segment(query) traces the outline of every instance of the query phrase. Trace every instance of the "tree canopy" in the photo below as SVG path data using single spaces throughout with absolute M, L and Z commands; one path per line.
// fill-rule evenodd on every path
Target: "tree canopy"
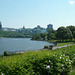
M 67 26 L 67 28 L 69 28 L 72 33 L 74 40 L 75 38 L 75 26 L 70 25 L 72 26 Z
M 57 34 L 56 35 L 57 39 L 61 40 L 68 39 L 72 39 L 72 33 L 69 28 L 61 27 L 60 26 L 57 30 Z

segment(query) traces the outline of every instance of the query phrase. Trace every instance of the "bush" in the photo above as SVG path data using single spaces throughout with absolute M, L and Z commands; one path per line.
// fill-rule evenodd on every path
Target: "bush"
M 45 44 L 44 49 L 48 49 L 48 45 L 47 47 Z
M 7 51 L 4 51 L 4 56 L 7 56 L 8 55 Z
M 68 74 L 71 70 L 73 65 L 74 67 L 75 65 L 75 46 L 70 46 L 66 48 L 57 49 L 52 51 L 48 50 L 42 51 L 31 51 L 27 52 L 24 54 L 12 56 L 7 56 L 9 57 L 4 56 L 1 60 L 0 58 L 0 74 L 3 75 L 1 74 L 8 75 L 68 75 Z
M 53 46 L 54 45 L 50 45 L 49 48 L 50 49 L 52 50 Z
M 33 67 L 34 65 L 33 69 L 37 75 L 67 75 L 68 73 L 69 71 L 70 73 L 71 68 L 72 68 L 70 59 L 68 59 L 70 58 L 66 56 L 54 55 L 53 56 L 47 57 L 47 56 L 41 60 L 37 60 L 34 62 L 33 63 Z
M 59 75 L 57 74 L 63 75 L 67 75 L 69 71 L 70 71 L 72 66 L 71 67 L 71 62 L 68 56 L 66 56 L 58 54 L 57 55 L 54 53 L 50 53 L 50 51 L 42 51 L 44 52 L 40 51 L 38 52 L 28 52 L 25 54 L 21 55 L 14 57 L 16 56 L 11 57 L 11 56 L 7 58 L 8 57 L 4 57 L 2 61 L 0 61 L 0 73 L 2 73 L 6 75 L 19 75 L 17 74 L 22 75 L 28 75 L 26 74 L 31 75 Z

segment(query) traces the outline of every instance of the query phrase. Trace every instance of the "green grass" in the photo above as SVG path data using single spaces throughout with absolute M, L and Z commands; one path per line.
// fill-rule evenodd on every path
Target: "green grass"
M 74 42 L 67 42 L 65 43 L 58 43 L 57 46 L 62 46 L 71 44 L 75 44 Z

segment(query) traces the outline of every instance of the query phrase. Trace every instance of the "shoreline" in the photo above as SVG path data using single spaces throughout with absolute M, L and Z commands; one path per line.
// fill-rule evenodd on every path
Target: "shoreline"
M 31 38 L 27 38 L 27 39 L 29 39 L 29 42 L 30 40 L 32 41 L 37 41 L 38 44 L 38 41 L 41 41 L 42 43 L 41 44 L 43 44 L 43 42 L 49 43 L 49 44 L 44 44 L 44 45 L 42 45 L 42 48 L 39 47 L 38 45 L 36 48 L 34 48 L 35 46 L 33 45 L 33 48 L 30 48 L 30 49 L 28 48 L 28 50 L 27 49 L 25 50 L 25 48 L 19 51 L 19 50 L 17 50 L 16 49 L 15 50 L 14 49 L 13 50 L 11 49 L 11 51 L 10 50 L 7 50 L 7 48 L 3 50 L 0 55 L 4 55 L 4 51 L 7 51 L 8 52 L 8 54 L 13 54 L 13 53 L 23 53 L 28 51 L 37 51 L 44 48 L 45 45 L 51 46 L 50 45 L 55 45 L 54 44 L 46 40 L 31 40 Z M 7 40 L 7 39 L 19 39 L 19 38 L 5 38 L 5 37 L 0 37 L 1 40 L 2 38 Z M 26 38 L 20 38 L 20 39 L 26 39 Z M 12 44 L 13 45 L 14 43 Z M 4 46 L 5 47 L 5 45 Z M 5 40 L 4 40 L 5 41 Z M 7 42 L 8 42 L 8 41 Z M 12 42 L 11 42 L 12 43 Z M 33 43 L 33 42 L 32 42 Z M 50 43 L 51 43 L 51 44 Z M 37 44 L 36 44 L 37 45 Z M 29 46 L 28 47 L 29 47 Z M 38 48 L 37 47 L 38 47 Z M 2 48 L 1 48 L 2 49 Z M 36 50 L 35 49 L 36 49 Z
M 31 40 L 36 41 L 43 41 L 54 44 L 55 46 L 55 41 L 51 41 L 45 40 L 35 40 L 31 39 Z

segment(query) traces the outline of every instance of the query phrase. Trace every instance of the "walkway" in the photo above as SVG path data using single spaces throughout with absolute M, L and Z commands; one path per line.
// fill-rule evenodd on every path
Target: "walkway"
M 57 46 L 53 47 L 52 51 L 53 50 L 54 50 L 58 48 L 66 47 L 71 45 L 75 45 L 75 44 L 70 44 L 62 46 Z

